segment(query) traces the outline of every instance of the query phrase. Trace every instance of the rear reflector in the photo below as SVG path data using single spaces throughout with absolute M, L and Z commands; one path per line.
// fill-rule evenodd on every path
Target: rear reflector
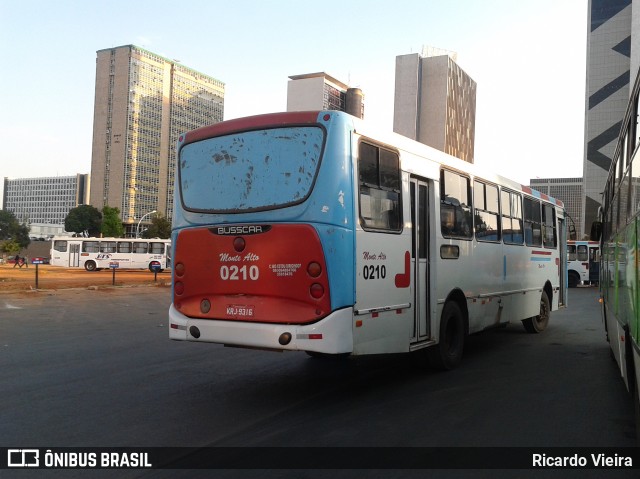
M 315 333 L 311 334 L 298 334 L 296 335 L 296 339 L 319 340 L 323 339 L 323 334 L 319 333 Z

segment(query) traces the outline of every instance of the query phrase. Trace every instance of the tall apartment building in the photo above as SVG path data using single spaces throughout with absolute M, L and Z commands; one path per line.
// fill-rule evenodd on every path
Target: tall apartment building
M 97 56 L 91 176 L 91 204 L 101 210 L 104 206 L 119 207 L 128 234 L 132 233 L 141 218 L 154 210 L 168 218 L 172 217 L 176 158 L 175 148 L 180 134 L 192 129 L 223 121 L 225 84 L 216 79 L 134 45 L 127 45 L 98 51 Z
M 477 84 L 455 63 L 455 54 L 433 49 L 423 49 L 423 53 L 396 56 L 394 111 L 394 131 L 471 163 L 474 162 L 475 120 Z
M 582 223 L 585 232 L 589 233 L 592 222 L 597 219 L 597 212 L 602 200 L 602 195 L 626 110 L 632 83 L 631 70 L 635 78 L 638 67 L 639 53 L 635 47 L 634 58 L 632 62 L 632 26 L 640 23 L 632 19 L 640 14 L 632 15 L 632 0 L 589 0 L 587 47 L 586 97 L 585 102 L 585 147 L 583 165 L 584 189 L 584 205 Z M 633 35 L 635 44 L 640 42 L 638 35 Z M 632 70 L 632 63 L 636 66 Z
M 349 113 L 360 118 L 364 118 L 364 97 L 360 88 L 353 88 L 323 72 L 290 76 L 287 89 L 287 111 L 337 110 Z
M 530 180 L 530 187 L 542 193 L 560 200 L 564 203 L 566 212 L 570 218 L 566 224 L 573 222 L 577 235 L 577 239 L 583 239 L 583 225 L 582 221 L 583 213 L 583 199 L 584 195 L 583 180 L 582 176 L 575 178 L 538 178 Z
M 89 174 L 78 174 L 73 176 L 24 178 L 14 179 L 4 178 L 3 209 L 13 212 L 19 222 L 29 225 L 33 236 L 45 236 L 63 232 L 65 219 L 71 209 L 83 204 L 89 204 Z

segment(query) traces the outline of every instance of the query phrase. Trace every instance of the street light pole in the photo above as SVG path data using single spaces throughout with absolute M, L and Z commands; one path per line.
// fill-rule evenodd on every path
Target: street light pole
M 140 225 L 144 218 L 157 212 L 158 211 L 154 210 L 152 211 L 147 213 L 141 217 L 137 225 L 136 230 L 136 238 L 139 238 L 140 230 Z

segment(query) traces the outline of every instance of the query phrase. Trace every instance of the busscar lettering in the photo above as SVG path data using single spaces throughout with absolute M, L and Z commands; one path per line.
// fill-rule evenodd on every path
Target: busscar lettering
M 262 225 L 245 225 L 243 226 L 225 226 L 217 228 L 217 234 L 222 235 L 252 234 L 256 234 L 265 232 Z

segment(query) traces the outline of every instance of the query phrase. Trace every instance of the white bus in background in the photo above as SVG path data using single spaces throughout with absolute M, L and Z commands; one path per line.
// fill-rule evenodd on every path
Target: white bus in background
M 584 284 L 598 283 L 599 279 L 600 246 L 598 242 L 594 241 L 579 241 L 567 240 L 568 282 L 568 287 L 575 287 Z
M 50 260 L 50 265 L 77 268 L 83 268 L 88 271 L 92 271 L 109 268 L 111 263 L 118 263 L 118 268 L 133 269 L 148 269 L 152 271 L 156 269 L 162 270 L 170 267 L 170 255 L 171 241 L 167 239 L 99 238 L 89 238 L 62 236 L 55 236 L 52 241 Z

